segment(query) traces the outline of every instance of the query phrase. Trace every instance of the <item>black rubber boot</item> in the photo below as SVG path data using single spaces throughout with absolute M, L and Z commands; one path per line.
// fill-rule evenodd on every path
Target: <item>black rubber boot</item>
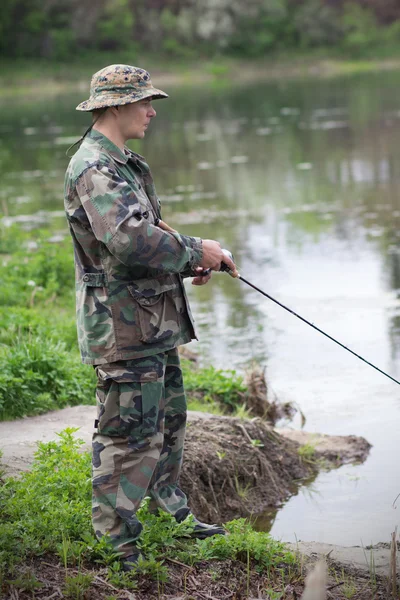
M 194 530 L 190 533 L 191 537 L 200 539 L 204 539 L 216 535 L 225 535 L 226 533 L 223 527 L 213 524 L 212 525 L 204 523 L 198 520 L 191 512 L 189 508 L 184 508 L 177 511 L 174 516 L 177 522 L 180 523 L 182 522 L 191 515 L 192 519 L 191 520 L 194 525 Z
M 219 526 L 215 524 L 206 524 L 193 517 L 193 521 L 195 525 L 193 532 L 189 535 L 194 538 L 203 539 L 217 535 L 225 535 L 226 533 L 223 527 Z
M 141 553 L 139 549 L 138 549 L 128 556 L 124 557 L 121 558 L 122 570 L 126 572 L 133 571 L 136 569 L 138 563 L 140 558 L 144 558 L 142 553 Z

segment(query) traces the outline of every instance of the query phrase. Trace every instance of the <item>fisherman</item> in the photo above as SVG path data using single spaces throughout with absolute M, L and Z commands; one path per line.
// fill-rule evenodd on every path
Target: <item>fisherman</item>
M 149 509 L 155 513 L 159 508 L 172 514 L 178 523 L 188 518 L 194 527 L 192 536 L 203 538 L 226 532 L 222 527 L 199 522 L 192 514 L 185 495 L 178 483 L 182 460 L 186 418 L 186 402 L 177 347 L 197 337 L 182 279 L 191 275 L 193 285 L 205 285 L 211 277 L 205 269 L 219 271 L 222 261 L 236 274 L 235 264 L 222 251 L 219 242 L 180 234 L 167 226 L 161 219 L 160 206 L 149 167 L 144 158 L 124 145 L 128 139 L 142 139 L 156 114 L 151 102 L 169 96 L 153 86 L 148 72 L 140 68 L 120 64 L 106 67 L 94 74 L 91 81 L 90 98 L 77 106 L 77 110 L 92 112 L 92 123 L 81 139 L 81 146 L 69 162 L 65 182 L 65 207 L 75 254 L 78 339 L 83 363 L 93 365 L 97 375 L 96 399 L 98 411 L 92 445 L 93 453 L 93 526 L 98 539 L 107 533 L 115 550 L 120 553 L 123 570 L 133 570 L 141 554 L 137 544 L 143 527 L 135 514 L 145 496 L 150 496 Z

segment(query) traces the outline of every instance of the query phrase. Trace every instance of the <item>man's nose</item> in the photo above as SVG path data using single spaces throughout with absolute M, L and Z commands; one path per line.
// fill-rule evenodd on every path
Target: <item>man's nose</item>
M 157 113 L 156 113 L 155 109 L 151 106 L 150 110 L 149 111 L 148 116 L 151 118 L 155 117 Z

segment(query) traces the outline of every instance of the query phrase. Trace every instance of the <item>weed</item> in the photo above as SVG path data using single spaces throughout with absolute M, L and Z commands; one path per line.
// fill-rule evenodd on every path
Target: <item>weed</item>
M 7 583 L 13 586 L 21 591 L 32 592 L 39 589 L 43 587 L 43 584 L 39 581 L 37 579 L 35 575 L 29 571 L 24 571 L 26 572 L 21 573 L 17 578 L 12 580 L 8 580 Z
M 262 440 L 256 439 L 251 439 L 251 444 L 255 447 L 264 447 L 264 444 L 260 441 Z
M 91 535 L 91 480 L 90 475 L 91 463 L 89 454 L 79 452 L 79 447 L 83 443 L 72 436 L 76 429 L 68 428 L 59 435 L 59 442 L 39 443 L 32 470 L 23 474 L 20 479 L 7 479 L 4 485 L 0 487 L 0 549 L 0 565 L 10 566 L 30 555 L 36 555 L 51 551 L 60 553 L 67 562 L 72 541 L 79 542 L 84 534 Z
M 75 576 L 66 576 L 65 581 L 65 585 L 63 593 L 68 598 L 72 600 L 83 600 L 85 593 L 90 587 L 94 577 L 90 574 L 79 573 Z
M 149 513 L 147 498 L 138 511 L 138 517 L 143 524 L 140 546 L 146 559 L 140 560 L 134 572 L 126 573 L 122 570 L 119 554 L 113 547 L 110 539 L 105 536 L 99 540 L 94 539 L 91 523 L 91 505 L 90 454 L 80 452 L 81 441 L 74 437 L 75 429 L 69 428 L 59 434 L 59 440 L 39 445 L 31 472 L 23 473 L 20 479 L 8 479 L 0 489 L 0 572 L 9 573 L 22 561 L 51 552 L 59 554 L 65 570 L 71 564 L 79 566 L 86 559 L 108 566 L 108 581 L 116 587 L 133 590 L 137 589 L 136 578 L 141 577 L 156 580 L 160 597 L 163 592 L 163 585 L 167 580 L 167 568 L 163 561 L 167 558 L 173 558 L 191 566 L 200 561 L 219 559 L 243 560 L 247 566 L 248 572 L 253 563 L 258 571 L 281 568 L 282 564 L 294 564 L 294 557 L 281 543 L 274 540 L 268 534 L 254 531 L 250 523 L 241 518 L 226 525 L 230 535 L 218 536 L 204 540 L 195 540 L 190 537 L 193 527 L 193 517 L 177 523 L 173 516 L 161 511 L 157 514 Z M 83 597 L 91 582 L 90 576 L 80 573 L 76 576 L 66 578 L 64 596 L 78 600 Z
M 268 596 L 268 600 L 281 600 L 283 597 L 282 593 L 278 591 L 271 589 L 273 588 L 269 588 L 265 590 Z
M 335 569 L 331 569 L 331 573 L 332 573 L 334 577 L 336 582 L 340 585 L 341 592 L 346 599 L 350 600 L 354 597 L 357 592 L 357 588 L 354 582 L 350 577 L 346 575 L 345 571 L 343 568 L 339 574 Z
M 221 461 L 225 458 L 226 454 L 226 451 L 216 451 L 217 456 L 220 461 Z
M 61 544 L 57 544 L 57 553 L 61 559 L 66 570 L 68 565 L 73 566 L 80 565 L 82 561 L 83 556 L 87 554 L 88 548 L 85 542 L 81 541 L 71 541 L 68 537 L 63 534 L 62 540 Z
M 309 442 L 305 444 L 300 446 L 298 450 L 298 454 L 303 463 L 314 464 L 317 462 L 316 459 L 316 453 L 315 446 Z
M 236 474 L 234 475 L 235 487 L 236 491 L 239 497 L 244 500 L 247 498 L 249 490 L 251 486 L 250 482 L 245 485 L 242 484 Z
M 243 378 L 234 371 L 225 371 L 216 369 L 212 366 L 200 369 L 194 369 L 190 361 L 183 359 L 182 366 L 185 383 L 185 387 L 190 397 L 197 398 L 201 397 L 203 406 L 218 404 L 225 412 L 232 413 L 243 403 L 244 394 L 247 389 L 243 382 Z
M 251 412 L 247 408 L 245 403 L 243 403 L 236 407 L 235 412 L 234 410 L 233 416 L 239 418 L 244 419 L 248 419 L 252 418 Z
M 94 371 L 89 369 L 80 363 L 78 356 L 67 351 L 64 343 L 60 341 L 55 342 L 34 336 L 29 339 L 18 340 L 11 346 L 0 346 L 0 420 L 15 418 L 42 413 L 57 408 L 61 408 L 68 405 L 91 404 L 95 403 L 95 376 Z
M 124 572 L 120 561 L 116 561 L 109 566 L 107 579 L 111 585 L 120 588 L 130 590 L 137 590 L 137 584 L 134 580 L 132 572 Z
M 140 557 L 138 562 L 132 574 L 146 576 L 157 581 L 159 583 L 163 583 L 167 582 L 168 578 L 168 572 L 167 567 L 163 563 L 165 562 L 162 560 L 157 560 L 155 557 L 151 556 L 145 559 Z

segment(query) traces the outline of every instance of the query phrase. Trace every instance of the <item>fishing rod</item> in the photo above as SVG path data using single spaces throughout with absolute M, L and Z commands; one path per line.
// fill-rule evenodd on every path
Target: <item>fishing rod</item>
M 264 291 L 259 288 L 239 274 L 234 273 L 228 266 L 228 265 L 222 261 L 220 271 L 228 273 L 232 277 L 239 279 L 249 286 L 287 311 L 305 323 L 355 356 L 371 367 L 390 379 L 394 382 L 400 385 L 400 381 L 399 381 L 364 358 L 324 331 L 285 305 Z M 228 250 L 222 249 L 224 254 L 233 261 L 233 255 Z M 211 271 L 207 269 L 204 273 L 205 275 Z

